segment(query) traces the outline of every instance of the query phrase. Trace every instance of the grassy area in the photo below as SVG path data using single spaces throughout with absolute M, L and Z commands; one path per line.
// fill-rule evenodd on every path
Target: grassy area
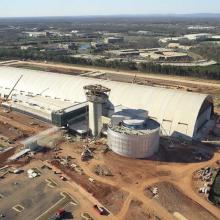
M 220 200 L 220 173 L 219 173 L 215 180 L 214 187 L 214 193 L 219 196 L 219 202 Z
M 166 77 L 178 80 L 179 79 L 195 81 L 206 82 L 215 83 L 219 83 L 220 81 L 220 80 L 207 79 L 203 79 L 200 77 L 187 76 L 169 75 L 156 73 L 142 72 L 135 70 L 122 70 L 118 68 L 103 67 L 97 66 L 93 66 L 84 64 L 82 65 L 78 64 L 74 64 L 62 62 L 53 62 L 51 61 L 46 63 L 49 65 L 51 64 L 54 65 L 63 65 L 65 69 L 66 68 L 71 67 L 77 68 L 78 67 L 79 69 L 83 67 L 84 68 L 95 68 L 96 70 L 105 71 L 120 71 L 130 73 L 134 73 L 132 74 L 139 73 L 146 74 L 150 77 L 151 76 L 159 76 L 163 77 L 166 76 Z M 45 63 L 39 60 L 34 61 L 39 63 L 37 64 L 33 64 L 23 63 L 13 64 L 11 65 L 12 67 L 23 68 L 34 70 L 45 71 L 60 72 L 62 71 L 55 71 L 56 67 L 57 66 L 51 67 L 43 67 L 37 66 Z
M 220 108 L 220 90 L 217 90 L 214 95 L 214 103 L 216 107 Z
M 217 205 L 220 206 L 220 170 L 216 176 L 215 180 L 212 186 L 209 198 L 210 200 L 211 201 Z

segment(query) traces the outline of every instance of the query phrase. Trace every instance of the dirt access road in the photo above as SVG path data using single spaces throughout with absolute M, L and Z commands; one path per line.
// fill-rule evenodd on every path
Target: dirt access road
M 199 163 L 164 162 L 151 160 L 134 160 L 121 157 L 111 152 L 107 153 L 103 156 L 97 151 L 95 154 L 96 158 L 88 162 L 82 162 L 80 159 L 80 155 L 77 150 L 78 148 L 76 143 L 67 143 L 62 145 L 62 149 L 61 156 L 70 155 L 75 158 L 75 162 L 83 169 L 86 174 L 95 180 L 115 187 L 119 187 L 122 190 L 128 193 L 128 195 L 124 202 L 120 212 L 113 216 L 115 220 L 125 220 L 129 212 L 129 208 L 133 201 L 137 199 L 143 204 L 141 209 L 133 210 L 132 213 L 139 211 L 154 214 L 163 220 L 173 220 L 176 218 L 170 213 L 155 200 L 147 198 L 144 194 L 145 189 L 159 182 L 163 182 L 165 181 L 171 183 L 176 187 L 180 189 L 183 194 L 193 201 L 201 205 L 201 211 L 208 212 L 217 220 L 220 215 L 220 210 L 207 201 L 196 193 L 192 187 L 192 176 L 195 171 L 203 167 L 209 166 L 220 159 L 220 152 L 216 152 L 211 160 Z M 94 173 L 94 167 L 99 164 L 102 164 L 108 167 L 112 172 L 113 176 L 109 177 L 99 176 Z M 133 220 L 139 220 L 137 212 L 137 218 L 133 218 Z M 197 215 L 195 212 L 195 218 Z
M 122 71 L 118 71 L 109 69 L 92 67 L 85 67 L 77 65 L 58 64 L 52 63 L 47 63 L 32 61 L 16 61 L 5 65 L 9 66 L 14 64 L 25 65 L 31 65 L 34 67 L 40 67 L 57 68 L 61 68 L 65 69 L 72 70 L 75 72 L 78 70 L 79 71 L 93 72 L 108 73 L 116 75 L 118 75 L 130 77 L 139 77 L 144 78 L 147 80 L 157 80 L 175 82 L 181 86 L 183 84 L 181 83 L 200 86 L 204 86 L 211 87 L 220 88 L 220 81 L 204 80 L 199 79 L 195 78 L 191 78 L 187 77 L 187 78 L 175 76 L 167 76 L 156 74 L 158 75 L 152 74 L 148 74 L 136 72 Z
M 103 161 L 93 161 L 88 164 L 83 163 L 78 160 L 79 165 L 83 168 L 87 175 L 98 181 L 114 186 L 118 186 L 121 189 L 129 193 L 129 194 L 120 212 L 114 216 L 114 219 L 121 220 L 125 220 L 130 204 L 133 199 L 137 198 L 147 207 L 157 213 L 161 219 L 171 220 L 176 218 L 170 214 L 170 213 L 156 202 L 144 196 L 144 189 L 158 182 L 167 181 L 180 188 L 182 192 L 194 201 L 200 204 L 205 209 L 212 213 L 216 218 L 220 216 L 220 210 L 204 199 L 198 196 L 192 187 L 192 173 L 201 168 L 202 167 L 208 166 L 220 159 L 220 153 L 216 152 L 214 157 L 210 161 L 199 163 L 190 163 L 186 164 L 182 163 L 165 163 L 153 161 L 134 161 L 119 157 L 113 154 L 107 154 Z M 44 63 L 36 62 L 28 62 L 18 61 L 17 64 L 27 64 L 36 67 L 45 67 L 49 69 L 52 68 L 74 70 L 71 72 L 84 71 L 94 71 L 113 74 L 128 77 L 134 77 L 135 73 L 102 69 L 96 68 L 73 66 L 61 64 Z M 220 89 L 220 84 L 216 81 L 210 81 L 206 82 L 203 80 L 185 79 L 180 77 L 170 76 L 163 76 L 137 73 L 137 76 L 148 80 L 153 79 L 162 81 L 171 81 L 176 84 L 189 84 L 201 87 L 212 87 L 216 89 Z M 114 178 L 107 178 L 96 176 L 92 170 L 93 166 L 101 162 L 107 164 L 112 170 L 115 166 Z M 63 156 L 68 155 L 72 155 L 78 159 L 79 155 L 74 155 L 72 151 L 68 151 L 65 146 L 65 152 Z M 171 174 L 159 176 L 158 172 L 164 173 L 164 171 Z M 123 177 L 118 173 L 124 173 Z M 72 145 L 69 149 L 73 149 Z M 124 168 L 126 165 L 128 168 Z

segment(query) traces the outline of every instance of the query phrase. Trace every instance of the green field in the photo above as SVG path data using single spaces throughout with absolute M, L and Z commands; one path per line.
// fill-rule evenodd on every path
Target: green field
M 210 200 L 211 201 L 217 205 L 220 206 L 220 170 L 216 176 L 215 180 L 212 186 L 209 198 Z

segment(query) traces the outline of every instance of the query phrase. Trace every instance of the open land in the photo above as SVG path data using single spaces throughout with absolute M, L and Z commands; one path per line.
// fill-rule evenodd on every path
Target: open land
M 59 131 L 49 138 L 55 139 L 56 144 L 48 145 L 47 150 L 33 155 L 25 156 L 14 162 L 8 162 L 7 158 L 19 150 L 21 141 L 51 127 L 51 125 L 28 116 L 12 111 L 7 112 L 0 108 L 0 122 L 1 144 L 6 147 L 14 147 L 9 151 L 0 154 L 1 166 L 10 166 L 0 173 L 2 177 L 0 180 L 1 212 L 5 214 L 7 219 L 44 219 L 54 214 L 62 197 L 62 193 L 69 195 L 66 202 L 61 202 L 60 208 L 64 207 L 70 213 L 66 219 L 87 219 L 81 216 L 88 215 L 93 219 L 138 220 L 142 219 L 159 220 L 193 219 L 197 220 L 219 219 L 220 209 L 212 204 L 206 197 L 200 195 L 196 187 L 195 172 L 204 167 L 213 166 L 220 158 L 219 146 L 205 143 L 188 143 L 177 141 L 173 143 L 166 139 L 161 138 L 160 150 L 155 156 L 146 160 L 137 160 L 121 157 L 107 150 L 105 137 L 96 140 L 90 148 L 93 154 L 93 158 L 85 162 L 81 160 L 81 154 L 84 148 L 85 141 L 70 135 L 66 138 L 65 132 Z M 218 106 L 219 85 L 217 81 L 205 81 L 197 79 L 186 79 L 175 77 L 164 77 L 163 81 L 159 76 L 145 75 L 137 73 L 134 82 L 148 85 L 159 86 L 183 90 L 208 93 L 215 96 L 215 105 Z M 103 70 L 48 63 L 16 61 L 9 65 L 20 67 L 36 68 L 44 68 L 48 71 L 59 71 L 66 74 L 80 74 L 96 70 L 106 72 L 104 78 L 119 81 L 133 82 L 134 73 Z M 108 209 L 109 216 L 101 216 L 92 208 L 95 203 Z M 28 179 L 26 172 L 30 168 L 36 168 L 41 172 L 40 176 L 34 179 Z M 158 188 L 158 198 L 153 198 L 149 190 L 153 187 Z M 13 174 L 10 170 L 20 166 L 25 171 L 20 174 Z M 206 155 L 201 162 L 197 160 L 197 153 Z M 65 177 L 66 181 L 60 180 L 60 175 Z M 217 106 L 216 115 L 220 113 Z M 12 205 L 11 198 L 15 198 Z

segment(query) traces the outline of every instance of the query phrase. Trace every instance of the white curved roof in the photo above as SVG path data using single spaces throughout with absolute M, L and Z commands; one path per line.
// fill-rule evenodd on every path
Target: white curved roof
M 20 76 L 23 75 L 23 77 L 16 87 L 16 90 L 12 93 L 17 93 L 20 91 L 30 92 L 34 94 L 42 94 L 44 96 L 49 96 L 52 98 L 59 98 L 63 100 L 69 100 L 72 102 L 84 102 L 86 99 L 83 88 L 85 85 L 96 84 L 101 84 L 111 89 L 110 100 L 114 105 L 122 105 L 130 108 L 147 110 L 150 116 L 157 120 L 161 124 L 163 125 L 167 133 L 171 134 L 176 131 L 181 133 L 181 132 L 188 136 L 193 137 L 194 129 L 196 123 L 197 117 L 203 103 L 208 97 L 207 95 L 182 91 L 133 84 L 96 79 L 48 72 L 39 71 L 9 67 L 0 67 L 0 89 L 2 94 L 4 88 L 12 88 Z M 187 124 L 187 129 L 186 131 L 179 128 L 181 124 Z

